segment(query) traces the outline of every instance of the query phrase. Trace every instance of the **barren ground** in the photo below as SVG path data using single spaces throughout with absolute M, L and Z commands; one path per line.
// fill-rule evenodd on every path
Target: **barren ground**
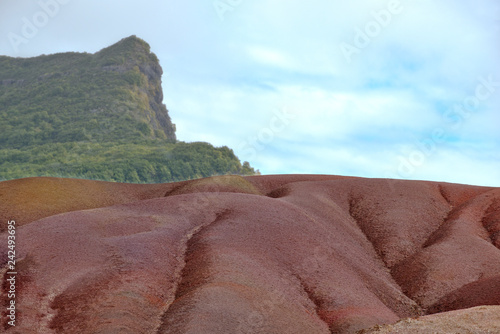
M 168 184 L 136 185 L 56 178 L 32 178 L 0 182 L 0 259 L 3 280 L 2 301 L 7 306 L 7 220 L 16 220 L 16 289 L 17 321 L 15 327 L 8 326 L 4 311 L 2 327 L 6 333 L 303 333 L 395 333 L 496 333 L 500 331 L 499 305 L 500 299 L 500 189 L 433 182 L 354 178 L 322 175 L 276 175 L 247 177 L 225 176 Z

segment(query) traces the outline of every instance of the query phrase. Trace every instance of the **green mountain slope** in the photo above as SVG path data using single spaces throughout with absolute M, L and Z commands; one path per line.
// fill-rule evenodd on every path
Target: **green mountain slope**
M 175 128 L 164 105 L 161 83 L 162 70 L 155 54 L 151 52 L 148 44 L 134 35 L 94 54 L 82 53 L 66 53 L 30 58 L 13 58 L 0 56 L 0 179 L 10 179 L 31 176 L 51 176 L 76 177 L 127 182 L 167 182 L 227 173 L 248 175 L 256 173 L 247 163 L 242 164 L 228 147 L 216 148 L 206 143 L 184 143 L 176 141 Z

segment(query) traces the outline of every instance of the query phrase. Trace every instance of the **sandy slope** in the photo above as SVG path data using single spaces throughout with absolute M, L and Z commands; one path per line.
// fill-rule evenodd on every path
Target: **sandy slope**
M 499 239 L 500 223 L 500 189 L 430 182 L 354 178 L 322 175 L 277 175 L 251 177 L 227 176 L 160 185 L 135 185 L 50 178 L 35 178 L 0 182 L 0 218 L 4 229 L 9 218 L 17 221 L 17 300 L 19 320 L 15 328 L 5 326 L 6 333 L 185 333 L 351 333 L 377 325 L 394 323 L 404 318 L 483 305 L 499 305 L 500 259 Z M 1 246 L 0 261 L 6 273 L 6 247 Z M 440 319 L 447 312 L 421 318 Z M 6 245 L 6 233 L 1 233 L 0 245 Z M 3 302 L 8 302 L 4 283 Z M 460 313 L 449 313 L 450 317 L 462 317 Z M 484 326 L 494 326 L 478 320 Z
M 390 334 L 394 333 L 405 334 L 427 334 L 431 333 L 448 334 L 491 334 L 500 333 L 500 306 L 480 306 L 472 308 L 431 315 L 424 316 L 417 319 L 405 319 L 393 325 L 389 325 L 375 326 L 375 328 L 361 331 L 360 333 L 367 334 Z

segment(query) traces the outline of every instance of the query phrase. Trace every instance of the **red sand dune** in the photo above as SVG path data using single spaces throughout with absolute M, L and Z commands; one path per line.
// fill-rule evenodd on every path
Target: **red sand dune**
M 7 245 L 6 221 L 16 219 L 17 284 L 16 299 L 18 321 L 15 328 L 8 326 L 4 311 L 2 327 L 7 333 L 352 333 L 378 325 L 395 323 L 401 319 L 439 312 L 442 317 L 454 310 L 481 305 L 499 305 L 500 235 L 500 189 L 420 181 L 403 181 L 319 175 L 277 175 L 247 177 L 225 176 L 168 184 L 138 185 L 51 178 L 34 178 L 0 182 L 0 217 L 3 229 L 0 235 L 0 259 L 3 269 L 2 302 L 8 303 L 6 277 Z

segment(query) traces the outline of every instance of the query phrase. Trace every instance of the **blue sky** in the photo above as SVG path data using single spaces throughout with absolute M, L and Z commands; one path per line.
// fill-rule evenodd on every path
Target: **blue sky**
M 0 54 L 21 57 L 69 51 L 95 52 L 133 34 L 147 41 L 159 58 L 164 71 L 163 81 L 164 101 L 177 128 L 178 139 L 185 141 L 204 141 L 233 148 L 241 160 L 247 160 L 264 174 L 314 173 L 431 180 L 483 185 L 500 186 L 500 65 L 498 61 L 500 29 L 500 2 L 492 0 L 432 1 L 355 0 L 349 1 L 243 0 L 141 1 L 53 0 L 9 0 L 0 2 Z

